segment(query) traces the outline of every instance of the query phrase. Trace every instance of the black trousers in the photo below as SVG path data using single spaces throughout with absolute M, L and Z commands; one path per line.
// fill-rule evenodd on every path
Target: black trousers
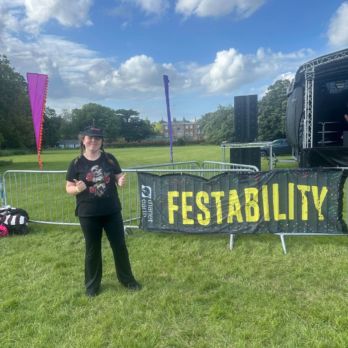
M 117 278 L 121 283 L 126 284 L 134 280 L 130 264 L 128 252 L 125 241 L 124 232 L 124 227 L 121 212 L 119 212 L 114 214 L 105 216 L 83 217 L 79 217 L 81 227 L 84 235 L 86 248 L 85 253 L 85 284 L 87 292 L 95 292 L 99 290 L 102 277 L 102 252 L 101 248 L 102 242 L 102 233 L 104 229 L 113 252 Z

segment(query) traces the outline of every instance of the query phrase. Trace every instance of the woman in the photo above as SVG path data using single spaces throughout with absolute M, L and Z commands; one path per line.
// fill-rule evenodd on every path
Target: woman
M 80 224 L 84 235 L 86 248 L 85 257 L 85 279 L 86 295 L 92 297 L 98 295 L 102 277 L 102 258 L 101 247 L 102 233 L 104 229 L 113 252 L 117 277 L 121 284 L 130 290 L 140 290 L 141 286 L 135 279 L 132 273 L 127 249 L 124 236 L 124 229 L 121 211 L 121 206 L 116 185 L 121 186 L 125 185 L 126 178 L 120 167 L 118 162 L 113 155 L 105 153 L 103 149 L 103 133 L 101 129 L 93 127 L 89 127 L 80 133 L 80 139 L 81 155 L 72 161 L 68 169 L 66 177 L 66 189 L 67 193 L 76 197 L 76 208 L 75 213 L 79 218 Z

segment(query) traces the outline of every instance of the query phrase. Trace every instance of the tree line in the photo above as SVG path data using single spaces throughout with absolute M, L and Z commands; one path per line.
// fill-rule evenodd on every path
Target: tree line
M 80 130 L 92 124 L 105 130 L 105 137 L 108 142 L 122 141 L 127 142 L 140 142 L 159 134 L 161 127 L 160 122 L 152 122 L 142 119 L 137 111 L 130 109 L 114 109 L 93 103 L 89 103 L 70 111 L 65 110 L 59 114 L 47 105 L 44 116 L 43 131 L 43 147 L 54 147 L 62 139 L 75 139 Z M 0 56 L 0 149 L 22 148 L 35 149 L 35 138 L 33 129 L 30 105 L 25 78 L 11 67 L 10 62 L 6 56 Z M 276 138 L 285 137 L 286 92 L 289 84 L 288 80 L 279 80 L 269 87 L 266 93 L 258 103 L 259 140 L 272 140 Z M 224 141 L 233 142 L 235 138 L 234 125 L 234 110 L 232 106 L 219 106 L 217 110 L 203 115 L 199 120 L 200 128 L 206 142 L 218 144 Z
M 262 141 L 269 141 L 280 138 L 286 138 L 286 116 L 287 94 L 287 90 L 290 84 L 290 80 L 278 80 L 268 88 L 265 94 L 259 102 L 258 100 L 258 135 L 257 140 Z M 200 120 L 201 129 L 207 142 L 218 144 L 224 141 L 232 142 L 236 141 L 234 122 L 234 110 L 233 106 L 219 106 L 217 111 L 205 114 Z
M 43 134 L 43 146 L 50 147 L 54 147 L 60 140 L 67 139 L 76 139 L 77 134 L 83 129 L 92 125 L 103 129 L 106 141 L 110 143 L 121 140 L 127 142 L 141 141 L 154 135 L 155 131 L 151 123 L 147 120 L 140 119 L 138 111 L 122 109 L 116 110 L 94 103 L 84 104 L 80 109 L 74 109 L 70 112 L 65 110 L 61 115 L 57 115 L 54 109 L 47 107 L 44 115 Z

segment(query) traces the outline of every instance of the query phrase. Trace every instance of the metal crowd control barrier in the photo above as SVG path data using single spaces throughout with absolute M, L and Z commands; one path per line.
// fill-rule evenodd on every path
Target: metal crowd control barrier
M 323 233 L 276 233 L 280 238 L 284 254 L 288 253 L 287 252 L 285 240 L 286 235 L 287 236 L 347 236 L 347 234 L 337 233 L 338 234 L 329 233 L 331 234 Z M 347 198 L 346 198 L 343 203 L 343 220 L 348 226 L 348 202 Z M 348 183 L 346 179 L 345 180 L 343 188 L 343 199 L 345 198 L 344 197 L 348 196 Z M 230 250 L 233 246 L 233 237 L 231 234 L 230 245 Z M 348 167 L 341 167 L 337 168 L 342 170 L 347 172 L 348 171 Z M 332 167 L 327 167 L 327 169 L 332 169 Z
M 65 193 L 65 179 L 66 171 L 15 170 L 8 170 L 3 175 L 2 181 L 3 191 L 3 204 L 25 209 L 28 212 L 31 222 L 46 224 L 67 225 L 79 225 L 77 218 L 74 216 L 75 204 L 75 199 Z M 201 165 L 197 161 L 181 162 L 158 164 L 130 168 L 122 170 L 127 174 L 127 184 L 118 190 L 123 210 L 122 210 L 125 226 L 125 228 L 137 228 L 140 220 L 140 205 L 138 196 L 138 190 L 137 171 L 150 172 L 156 174 L 181 173 L 188 173 L 203 176 L 207 178 L 228 171 L 257 171 L 257 167 L 219 162 L 206 161 Z
M 269 169 L 272 170 L 274 165 L 273 150 L 272 145 L 274 144 L 271 142 L 258 142 L 238 143 L 231 143 L 223 142 L 220 146 L 222 150 L 222 159 L 225 163 L 226 159 L 226 149 L 228 149 L 235 148 L 233 149 L 255 148 L 268 147 L 269 149 Z
M 13 170 L 7 170 L 0 179 L 0 196 L 3 204 L 25 209 L 29 214 L 31 222 L 44 224 L 67 225 L 79 225 L 77 218 L 74 216 L 75 204 L 75 199 L 65 193 L 65 179 L 66 171 Z M 159 164 L 155 164 L 146 166 L 129 168 L 123 170 L 127 175 L 127 183 L 124 188 L 119 189 L 119 194 L 123 210 L 123 216 L 125 225 L 125 229 L 130 228 L 138 228 L 140 220 L 140 208 L 137 176 L 137 172 L 149 172 L 155 174 L 186 173 L 198 175 L 208 178 L 224 172 L 255 172 L 259 169 L 254 166 L 221 162 L 209 161 L 204 161 L 201 166 L 198 162 L 193 161 L 189 162 L 182 162 Z M 326 235 L 320 233 L 314 234 L 288 233 L 276 233 L 280 238 L 284 254 L 287 254 L 284 236 L 293 235 Z M 235 234 L 230 234 L 230 240 L 229 245 L 231 250 L 233 247 Z M 345 187 L 345 192 L 348 192 L 348 187 Z M 332 235 L 338 235 L 342 236 L 342 234 L 329 234 Z

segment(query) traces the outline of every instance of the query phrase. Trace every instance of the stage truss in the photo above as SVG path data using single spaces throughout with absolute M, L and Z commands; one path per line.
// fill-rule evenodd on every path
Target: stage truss
M 299 68 L 298 73 L 303 73 L 305 80 L 305 92 L 304 109 L 303 130 L 303 134 L 302 145 L 303 149 L 312 148 L 313 146 L 313 119 L 314 91 L 314 87 L 316 68 L 323 65 L 342 60 L 348 58 L 348 49 L 340 51 L 334 53 L 317 58 L 303 65 Z

